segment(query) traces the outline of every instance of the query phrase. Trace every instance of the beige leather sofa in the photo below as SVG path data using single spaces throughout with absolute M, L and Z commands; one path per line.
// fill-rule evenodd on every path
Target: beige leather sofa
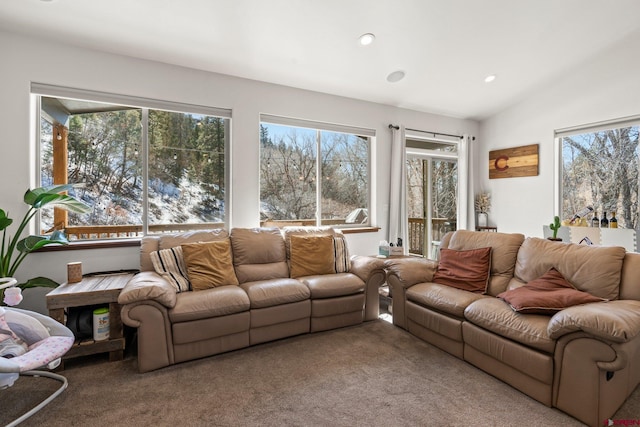
M 562 243 L 515 234 L 457 231 L 444 236 L 442 248 L 465 250 L 491 247 L 490 278 L 486 294 L 471 292 L 431 282 L 438 262 L 421 259 L 390 259 L 385 262 L 393 299 L 393 323 L 420 338 L 476 366 L 548 406 L 555 407 L 591 426 L 600 425 L 613 415 L 640 382 L 640 253 L 625 253 L 624 248 L 588 246 Z M 577 289 L 610 300 L 573 306 L 551 315 L 517 313 L 504 301 L 495 296 L 508 289 L 515 289 L 541 276 L 551 267 L 556 268 Z
M 378 287 L 386 280 L 382 261 L 365 257 L 349 257 L 345 239 L 341 232 L 330 228 L 290 227 L 282 231 L 276 228 L 235 228 L 230 231 L 216 230 L 144 237 L 141 246 L 141 271 L 122 290 L 118 302 L 124 306 L 121 313 L 124 324 L 137 328 L 138 356 L 138 369 L 142 373 L 177 363 L 212 355 L 290 336 L 358 324 L 378 317 Z M 202 290 L 179 292 L 167 277 L 157 273 L 151 259 L 152 253 L 198 242 L 211 242 L 230 241 L 233 269 L 238 285 L 217 286 Z M 320 255 L 335 260 L 335 269 L 329 274 L 312 275 L 292 278 L 290 274 L 292 236 L 331 236 L 331 249 Z

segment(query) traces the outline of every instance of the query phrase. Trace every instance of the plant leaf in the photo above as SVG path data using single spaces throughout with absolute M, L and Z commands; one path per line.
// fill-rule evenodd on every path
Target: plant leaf
M 0 230 L 4 230 L 5 229 L 10 225 L 11 225 L 13 221 L 12 219 L 8 217 L 4 210 L 0 209 Z
M 73 186 L 69 184 L 62 185 L 47 187 L 42 187 L 27 191 L 24 196 L 24 201 L 35 209 L 39 209 L 47 205 L 57 206 L 75 213 L 86 213 L 90 211 L 90 207 L 88 205 L 72 196 L 60 193 L 71 190 Z
M 17 243 L 16 247 L 18 251 L 23 252 L 30 253 L 38 249 L 47 245 L 54 244 L 60 244 L 64 245 L 68 244 L 68 241 L 64 235 L 60 236 L 59 231 L 54 233 L 50 236 L 39 236 L 31 235 L 21 240 Z
M 17 285 L 19 288 L 24 289 L 38 287 L 44 287 L 55 288 L 59 286 L 59 283 L 51 279 L 44 277 L 39 276 L 35 278 L 31 279 L 24 283 L 21 283 Z

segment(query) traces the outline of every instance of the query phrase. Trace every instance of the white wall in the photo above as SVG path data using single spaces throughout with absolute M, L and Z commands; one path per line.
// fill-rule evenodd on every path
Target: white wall
M 564 76 L 539 89 L 535 95 L 480 123 L 480 147 L 475 174 L 478 188 L 488 191 L 492 194 L 492 207 L 489 217 L 490 224 L 498 226 L 499 231 L 523 233 L 527 236 L 542 236 L 542 225 L 552 222 L 554 211 L 554 130 L 563 128 L 636 115 L 640 114 L 640 79 L 638 75 L 640 68 L 640 32 L 622 42 L 617 48 L 604 52 L 573 70 L 567 70 Z M 539 176 L 488 180 L 488 153 L 492 150 L 532 144 L 539 143 Z
M 377 104 L 158 63 L 103 53 L 0 32 L 0 55 L 2 62 L 0 81 L 0 115 L 3 129 L 0 145 L 2 149 L 2 177 L 8 183 L 0 187 L 0 207 L 16 218 L 26 211 L 21 197 L 26 189 L 33 186 L 35 173 L 34 137 L 35 125 L 30 123 L 29 84 L 35 82 L 149 98 L 233 109 L 232 132 L 232 191 L 231 226 L 253 227 L 259 224 L 259 156 L 258 149 L 260 112 L 376 129 L 377 136 L 374 146 L 374 198 L 372 209 L 373 224 L 383 228 L 380 232 L 352 234 L 347 237 L 352 254 L 377 254 L 377 243 L 386 235 L 389 185 L 390 132 L 387 127 L 389 123 L 400 124 L 413 128 L 453 134 L 478 134 L 477 122 L 423 113 Z M 40 274 L 62 282 L 66 277 L 66 262 L 83 261 L 84 272 L 138 267 L 138 248 L 123 248 L 76 251 L 50 252 L 30 255 L 17 273 L 21 281 Z

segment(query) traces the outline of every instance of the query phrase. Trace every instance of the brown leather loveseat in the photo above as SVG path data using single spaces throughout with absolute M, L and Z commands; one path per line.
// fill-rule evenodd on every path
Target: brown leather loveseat
M 146 372 L 173 364 L 220 353 L 290 336 L 353 325 L 378 318 L 378 287 L 386 280 L 382 260 L 356 256 L 349 258 L 346 242 L 340 230 L 318 227 L 285 227 L 282 231 L 276 228 L 234 228 L 229 232 L 223 229 L 143 237 L 141 249 L 141 271 L 122 290 L 118 301 L 123 307 L 121 315 L 124 324 L 137 328 L 139 372 Z
M 591 426 L 601 425 L 613 415 L 640 382 L 640 253 L 626 253 L 622 247 L 600 247 L 561 243 L 537 238 L 525 238 L 520 234 L 475 232 L 461 230 L 445 235 L 439 262 L 422 259 L 390 259 L 385 261 L 389 283 L 392 290 L 394 323 L 420 338 L 478 367 L 546 405 L 557 408 Z M 488 287 L 475 292 L 458 288 L 447 282 L 447 269 L 442 267 L 442 255 L 463 257 L 467 253 L 475 256 L 462 262 L 468 265 L 478 260 L 490 247 Z M 556 301 L 547 301 L 546 292 L 536 293 L 534 283 L 549 287 L 549 282 L 539 278 L 559 277 L 558 273 L 572 286 L 559 291 L 598 301 L 564 307 Z M 528 305 L 525 298 L 535 298 Z M 514 300 L 516 295 L 525 299 Z

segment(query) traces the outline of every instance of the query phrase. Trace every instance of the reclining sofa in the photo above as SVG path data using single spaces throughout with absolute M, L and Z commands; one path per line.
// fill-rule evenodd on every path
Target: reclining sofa
M 141 271 L 122 289 L 118 301 L 122 306 L 121 317 L 126 325 L 137 328 L 138 370 L 144 372 L 183 362 L 282 338 L 357 324 L 378 318 L 378 289 L 385 279 L 383 261 L 366 257 L 349 257 L 345 238 L 339 230 L 317 227 L 285 227 L 282 232 L 279 228 L 239 228 L 148 236 L 142 238 L 140 259 Z
M 600 247 L 570 244 L 512 234 L 459 230 L 444 236 L 439 261 L 403 258 L 386 260 L 387 280 L 392 290 L 393 323 L 416 336 L 474 365 L 546 405 L 557 408 L 591 426 L 603 425 L 619 408 L 640 382 L 640 253 L 628 253 L 621 247 Z M 467 267 L 477 264 L 484 256 L 489 264 L 487 288 L 471 290 L 453 286 L 447 281 L 459 266 L 450 261 L 457 260 Z M 531 291 L 535 284 L 549 285 L 543 280 L 550 271 L 557 280 L 559 273 L 574 288 L 565 291 L 595 301 L 565 307 L 566 301 L 549 299 L 548 293 Z M 485 248 L 491 248 L 487 259 Z

